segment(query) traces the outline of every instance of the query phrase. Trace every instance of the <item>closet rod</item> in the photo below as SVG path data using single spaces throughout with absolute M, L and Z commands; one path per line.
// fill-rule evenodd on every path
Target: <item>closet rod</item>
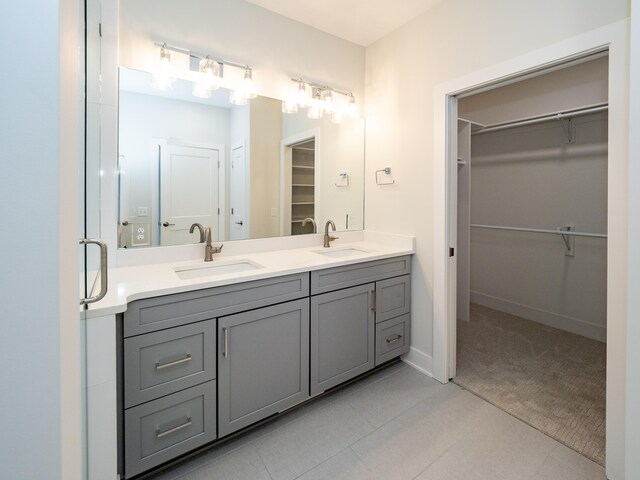
M 584 237 L 607 238 L 607 234 L 590 233 L 570 231 L 560 230 L 539 229 L 529 228 L 513 227 L 499 226 L 476 224 L 470 224 L 470 227 L 476 228 L 489 229 L 502 230 L 537 233 L 550 234 L 565 236 L 577 236 Z
M 591 107 L 564 112 L 557 113 L 540 117 L 536 117 L 498 124 L 488 126 L 472 131 L 471 135 L 486 133 L 510 128 L 514 127 L 534 124 L 546 122 L 553 120 L 558 120 L 595 113 L 608 110 L 608 104 L 602 104 Z

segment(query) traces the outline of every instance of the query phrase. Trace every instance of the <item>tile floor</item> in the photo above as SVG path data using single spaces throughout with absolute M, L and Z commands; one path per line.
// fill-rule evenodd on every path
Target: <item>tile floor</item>
M 601 480 L 606 478 L 603 468 L 454 384 L 443 385 L 402 363 L 398 363 L 268 423 L 244 435 L 155 476 L 154 480 L 450 480 Z

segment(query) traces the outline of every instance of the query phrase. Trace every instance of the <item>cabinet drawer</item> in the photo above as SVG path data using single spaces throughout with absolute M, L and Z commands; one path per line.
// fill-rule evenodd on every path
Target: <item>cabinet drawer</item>
M 124 315 L 124 336 L 128 337 L 226 315 L 305 297 L 309 295 L 309 273 L 303 273 L 213 288 L 135 301 L 131 303 Z
M 411 300 L 410 293 L 410 275 L 397 277 L 376 282 L 376 322 L 379 323 L 395 317 L 409 313 Z
M 410 256 L 402 256 L 381 260 L 315 271 L 311 272 L 311 294 L 313 295 L 350 287 L 384 279 L 391 277 L 409 274 L 411 261 Z
M 125 409 L 180 390 L 214 379 L 216 370 L 215 341 L 215 320 L 211 320 L 125 339 L 124 344 Z
M 130 409 L 125 411 L 125 470 L 127 479 L 131 477 L 163 463 L 206 443 L 216 439 L 216 387 L 215 382 L 209 382 Z
M 380 323 L 376 324 L 376 357 L 375 362 L 376 366 L 392 359 L 409 351 L 410 339 L 410 315 L 408 314 Z

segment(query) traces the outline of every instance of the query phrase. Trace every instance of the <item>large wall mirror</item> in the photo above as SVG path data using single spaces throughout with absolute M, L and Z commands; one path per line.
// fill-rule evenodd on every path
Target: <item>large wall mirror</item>
M 327 220 L 334 220 L 339 230 L 359 230 L 363 228 L 364 178 L 364 119 L 357 119 L 335 124 L 330 117 L 311 120 L 303 110 L 294 114 L 282 113 L 282 100 L 260 96 L 250 99 L 246 105 L 234 105 L 229 102 L 229 91 L 221 87 L 205 99 L 192 96 L 192 82 L 178 79 L 170 90 L 160 91 L 151 87 L 151 73 L 121 67 L 119 75 L 119 118 L 118 247 L 123 248 L 178 245 L 200 242 L 199 230 L 189 231 L 194 222 L 211 228 L 216 241 L 249 239 L 313 233 L 316 224 L 319 232 Z

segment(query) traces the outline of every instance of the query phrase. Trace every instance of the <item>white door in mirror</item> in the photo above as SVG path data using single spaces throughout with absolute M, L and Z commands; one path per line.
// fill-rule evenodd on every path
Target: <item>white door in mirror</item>
M 160 244 L 164 246 L 197 243 L 198 239 L 188 232 L 190 227 L 195 222 L 212 228 L 213 240 L 217 242 L 220 231 L 218 222 L 219 194 L 218 180 L 219 174 L 219 160 L 224 158 L 224 147 L 212 148 L 202 148 L 168 145 L 161 150 L 160 161 L 161 178 L 160 233 Z

